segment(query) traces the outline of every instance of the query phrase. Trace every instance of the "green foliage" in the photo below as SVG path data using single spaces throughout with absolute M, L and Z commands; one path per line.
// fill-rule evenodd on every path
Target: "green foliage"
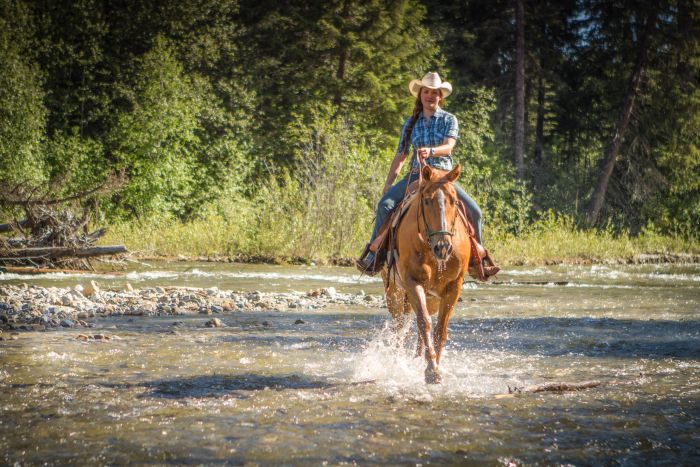
M 130 180 L 121 193 L 115 209 L 130 212 L 137 216 L 147 215 L 159 211 L 163 212 L 182 213 L 193 189 L 193 178 L 196 160 L 192 148 L 198 141 L 196 134 L 198 123 L 197 117 L 204 104 L 200 96 L 195 93 L 191 81 L 183 75 L 181 66 L 174 56 L 172 48 L 166 39 L 158 38 L 152 49 L 143 56 L 130 97 L 132 110 L 118 114 L 110 139 L 113 155 L 118 161 L 117 168 L 125 168 Z
M 81 137 L 75 133 L 67 135 L 57 131 L 50 139 L 45 142 L 43 149 L 46 160 L 46 165 L 49 169 L 47 176 L 51 181 L 62 180 L 60 191 L 57 195 L 69 195 L 93 188 L 105 180 L 109 168 L 105 166 L 103 155 L 104 150 L 100 142 L 90 138 Z
M 532 204 L 532 195 L 524 184 L 518 183 L 515 179 L 512 166 L 493 150 L 494 133 L 491 129 L 490 117 L 496 106 L 495 96 L 493 90 L 474 87 L 466 100 L 465 108 L 456 112 L 460 125 L 460 138 L 453 155 L 456 161 L 464 168 L 459 181 L 475 199 L 483 211 L 484 235 L 488 238 L 491 227 L 517 234 L 523 230 L 529 221 Z
M 276 182 L 268 184 L 258 193 L 256 205 L 261 207 L 258 216 L 259 221 L 252 237 L 258 241 L 256 250 L 263 254 L 273 255 L 277 254 L 298 255 L 312 258 L 326 256 L 349 256 L 357 253 L 367 240 L 375 205 L 379 197 L 387 166 L 393 155 L 391 151 L 379 151 L 368 146 L 361 136 L 340 119 L 330 122 L 321 114 L 316 114 L 312 125 L 299 127 L 299 138 L 304 142 L 300 149 L 299 160 L 293 174 L 286 168 Z M 286 246 L 279 252 L 280 245 Z
M 562 256 L 586 256 L 586 248 L 619 255 L 645 248 L 662 250 L 664 240 L 691 248 L 700 231 L 700 60 L 700 8 L 692 2 L 612 3 L 601 0 L 525 2 L 526 28 L 527 180 L 516 184 L 512 166 L 514 39 L 512 2 L 473 0 L 449 3 L 424 0 L 334 0 L 325 2 L 258 0 L 219 0 L 112 2 L 89 0 L 70 2 L 6 0 L 0 3 L 0 178 L 3 184 L 25 181 L 57 187 L 57 195 L 83 190 L 124 168 L 129 182 L 105 203 L 106 212 L 121 234 L 147 251 L 171 250 L 170 244 L 203 254 L 256 254 L 318 257 L 355 255 L 369 236 L 371 220 L 403 121 L 414 105 L 406 84 L 433 69 L 455 86 L 445 108 L 458 116 L 462 131 L 453 157 L 464 166 L 460 183 L 480 203 L 484 216 L 486 242 L 504 250 L 530 249 L 530 256 L 545 254 L 546 241 L 566 243 Z M 594 187 L 600 159 L 612 136 L 639 45 L 640 28 L 651 7 L 658 10 L 647 69 L 607 194 L 601 230 L 578 230 L 576 222 Z M 617 246 L 608 250 L 596 236 Z
M 441 63 L 432 37 L 421 23 L 426 9 L 416 0 L 380 1 L 337 0 L 325 2 L 290 1 L 283 4 L 272 0 L 242 1 L 240 21 L 250 26 L 242 39 L 250 45 L 243 51 L 252 76 L 261 77 L 252 84 L 260 100 L 256 115 L 258 122 L 254 130 L 255 144 L 261 150 L 260 167 L 268 162 L 290 166 L 294 163 L 290 149 L 304 143 L 295 137 L 297 125 L 312 125 L 314 107 L 334 106 L 330 118 L 345 118 L 353 127 L 373 133 L 386 142 L 398 132 L 407 112 L 411 110 L 411 101 L 406 99 L 408 77 L 416 76 Z
M 5 186 L 23 182 L 38 183 L 44 180 L 44 166 L 41 148 L 44 135 L 47 112 L 44 103 L 43 81 L 41 71 L 29 53 L 29 35 L 27 31 L 31 29 L 31 21 L 27 10 L 18 2 L 1 2 L 0 7 L 0 178 Z

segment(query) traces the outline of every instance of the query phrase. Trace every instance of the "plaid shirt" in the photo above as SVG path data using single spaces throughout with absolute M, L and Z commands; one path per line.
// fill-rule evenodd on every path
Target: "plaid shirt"
M 421 113 L 416 123 L 411 134 L 412 156 L 412 167 L 417 169 L 416 149 L 422 147 L 434 147 L 442 145 L 446 138 L 453 138 L 457 139 L 459 131 L 457 118 L 452 114 L 445 111 L 438 107 L 434 115 L 430 117 L 429 124 Z M 426 163 L 436 168 L 444 170 L 451 170 L 453 165 L 451 155 L 428 157 Z M 401 136 L 396 153 L 401 152 L 404 142 L 405 130 L 410 120 L 410 117 L 406 119 L 401 131 Z

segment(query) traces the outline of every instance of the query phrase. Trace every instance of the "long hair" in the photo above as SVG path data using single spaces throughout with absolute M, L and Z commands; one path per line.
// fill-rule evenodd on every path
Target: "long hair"
M 421 98 L 422 87 L 418 93 L 412 115 L 408 124 L 405 129 L 403 137 L 403 146 L 401 149 L 401 154 L 407 155 L 411 144 L 411 137 L 413 129 L 418 119 L 422 112 L 423 108 Z

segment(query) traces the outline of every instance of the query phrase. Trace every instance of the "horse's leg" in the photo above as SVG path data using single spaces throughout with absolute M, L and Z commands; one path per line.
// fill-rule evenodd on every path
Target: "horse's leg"
M 415 357 L 420 357 L 423 355 L 425 347 L 424 344 L 423 339 L 420 333 L 420 331 L 417 337 L 417 341 L 416 352 Z
M 431 384 L 437 384 L 441 382 L 441 377 L 437 365 L 436 355 L 431 337 L 431 331 L 432 325 L 427 306 L 425 292 L 423 286 L 414 281 L 412 278 L 407 278 L 407 287 L 406 292 L 416 314 L 419 336 L 425 346 L 425 358 L 427 363 L 427 367 L 425 371 L 425 382 Z
M 463 275 L 453 282 L 447 285 L 441 300 L 439 313 L 434 333 L 434 341 L 436 349 L 437 359 L 437 363 L 440 363 L 441 354 L 448 336 L 448 323 L 459 297 L 463 280 Z

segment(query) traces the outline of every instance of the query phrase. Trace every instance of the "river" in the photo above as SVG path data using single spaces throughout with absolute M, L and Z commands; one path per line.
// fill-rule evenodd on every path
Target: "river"
M 109 342 L 77 341 L 78 329 L 22 333 L 18 340 L 0 342 L 0 464 L 210 464 L 287 465 L 570 464 L 581 465 L 700 464 L 700 265 L 635 265 L 631 266 L 561 266 L 511 269 L 499 274 L 497 284 L 467 283 L 450 325 L 450 334 L 442 364 L 444 384 L 430 387 L 423 382 L 423 360 L 413 358 L 413 336 L 405 347 L 389 329 L 387 309 L 345 305 L 285 312 L 238 312 L 219 315 L 226 328 L 204 328 L 205 316 L 95 318 L 93 331 L 113 336 Z M 331 286 L 339 292 L 381 294 L 381 281 L 359 276 L 350 268 L 248 265 L 217 263 L 154 263 L 135 267 L 125 275 L 47 275 L 30 277 L 0 274 L 0 286 L 24 282 L 44 286 L 72 286 L 94 278 L 103 287 L 173 285 L 270 292 L 304 291 Z M 603 386 L 575 392 L 509 394 L 509 388 L 524 388 L 552 381 L 580 382 L 603 381 Z

